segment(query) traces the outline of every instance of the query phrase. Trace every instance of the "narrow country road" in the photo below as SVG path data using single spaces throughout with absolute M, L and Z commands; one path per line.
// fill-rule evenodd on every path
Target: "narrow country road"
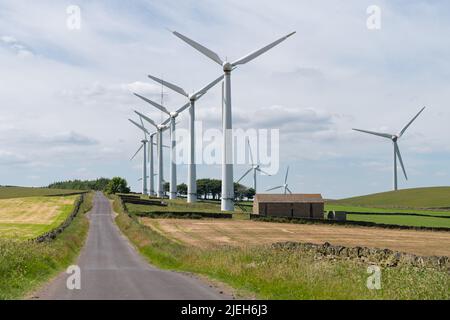
M 93 208 L 89 215 L 90 223 L 90 228 L 86 244 L 82 250 L 77 263 L 81 271 L 81 290 L 68 290 L 66 283 L 69 275 L 64 272 L 40 291 L 35 294 L 35 299 L 60 300 L 83 299 L 87 300 L 98 299 L 139 299 L 158 300 L 162 299 L 185 300 L 197 300 L 228 299 L 232 297 L 221 294 L 207 284 L 193 277 L 180 273 L 160 270 L 148 264 L 132 246 L 114 223 L 112 209 L 109 201 L 102 193 L 96 193 Z

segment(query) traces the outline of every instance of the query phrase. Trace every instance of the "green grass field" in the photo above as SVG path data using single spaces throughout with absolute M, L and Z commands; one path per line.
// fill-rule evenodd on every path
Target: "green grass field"
M 345 211 L 350 213 L 347 218 L 350 221 L 363 221 L 384 224 L 389 224 L 406 226 L 427 227 L 441 227 L 450 228 L 450 215 L 450 210 L 426 209 L 406 209 L 396 204 L 390 207 L 375 206 L 363 206 L 364 202 L 359 201 L 360 205 L 344 204 L 347 199 L 335 201 L 328 201 L 325 206 L 325 211 Z M 141 205 L 127 204 L 128 212 L 137 214 L 145 212 L 209 212 L 215 213 L 220 211 L 220 202 L 208 200 L 200 201 L 195 204 L 187 204 L 185 199 L 170 200 L 166 199 L 168 206 L 166 207 Z M 249 214 L 252 210 L 252 202 L 244 201 L 235 206 L 236 211 L 232 214 L 234 219 L 247 219 Z M 376 213 L 372 215 L 351 214 L 351 212 L 359 212 Z M 422 197 L 423 204 L 426 198 L 431 193 L 427 191 Z M 383 215 L 383 213 L 400 213 L 403 215 L 390 216 L 392 215 Z M 418 216 L 414 215 L 408 216 L 405 214 L 419 214 L 424 216 Z M 418 191 L 414 188 L 414 195 Z M 449 218 L 438 218 L 440 217 L 449 217 Z M 371 199 L 370 195 L 367 199 Z M 373 203 L 369 200 L 368 203 Z
M 443 227 L 450 228 L 450 211 L 443 208 L 450 208 L 450 187 L 436 187 L 432 188 L 427 188 L 409 189 L 382 193 L 339 200 L 326 201 L 325 211 L 333 210 L 351 213 L 346 217 L 350 221 L 363 221 L 386 224 L 423 227 Z M 375 213 L 373 215 L 359 214 L 351 214 L 352 212 L 371 213 Z M 383 215 L 383 213 L 402 213 L 398 215 Z M 407 214 L 415 214 L 409 216 Z
M 156 212 L 193 212 L 216 213 L 220 213 L 220 202 L 216 201 L 205 201 L 201 200 L 194 204 L 188 204 L 185 199 L 178 199 L 174 200 L 164 199 L 164 201 L 168 204 L 167 206 L 141 205 L 126 203 L 129 212 L 134 214 Z M 244 218 L 243 212 L 237 205 L 233 214 L 234 218 Z M 144 199 L 149 197 L 143 196 Z
M 329 201 L 328 204 L 339 205 L 357 206 L 376 207 L 389 209 L 401 208 L 405 209 L 409 208 L 420 209 L 450 208 L 450 187 L 431 187 L 429 188 L 423 188 L 407 189 L 381 193 L 338 200 Z
M 44 283 L 72 264 L 78 255 L 84 243 L 89 227 L 89 223 L 86 217 L 83 213 L 89 211 L 92 206 L 93 194 L 88 194 L 80 207 L 79 213 L 73 221 L 55 240 L 48 242 L 38 243 L 27 241 L 0 238 L 0 299 L 20 299 L 25 298 L 28 293 Z M 21 228 L 25 227 L 21 224 Z
M 16 198 L 31 197 L 48 196 L 59 195 L 70 194 L 83 193 L 83 191 L 77 190 L 55 189 L 43 188 L 16 187 L 6 187 L 0 186 L 0 199 L 7 199 Z

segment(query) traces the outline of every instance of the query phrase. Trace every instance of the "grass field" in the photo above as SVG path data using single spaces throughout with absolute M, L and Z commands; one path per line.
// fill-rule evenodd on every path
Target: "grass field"
M 83 245 L 86 237 L 89 225 L 88 221 L 83 213 L 89 211 L 92 205 L 92 194 L 88 194 L 80 207 L 80 211 L 78 215 L 72 222 L 54 241 L 39 243 L 0 238 L 0 299 L 17 299 L 24 298 L 30 291 L 35 289 L 40 285 L 44 283 L 57 274 L 73 262 L 77 256 Z
M 121 211 L 120 204 L 115 200 L 114 208 L 119 214 L 116 219 L 118 226 L 143 255 L 153 264 L 162 268 L 198 273 L 223 282 L 235 288 L 243 297 L 254 296 L 261 299 L 450 299 L 450 278 L 447 273 L 434 270 L 411 268 L 406 267 L 388 268 L 382 270 L 382 290 L 370 290 L 366 288 L 367 275 L 367 266 L 357 264 L 351 261 L 316 260 L 312 254 L 300 251 L 286 251 L 263 245 L 255 246 L 232 246 L 216 248 L 195 246 L 185 242 L 173 240 L 171 236 L 163 232 L 144 226 Z M 212 228 L 209 232 L 216 237 L 222 236 L 220 229 Z
M 73 209 L 74 202 L 80 196 L 59 196 L 55 197 L 33 197 L 4 199 L 0 199 L 0 238 L 20 239 L 21 240 L 34 238 L 60 225 L 69 215 Z
M 350 213 L 347 218 L 351 221 L 364 221 L 377 223 L 424 227 L 443 227 L 450 228 L 450 210 L 445 209 L 450 207 L 450 187 L 437 187 L 433 188 L 427 188 L 409 189 L 370 195 L 339 200 L 327 201 L 325 208 L 326 211 L 330 210 L 343 211 Z M 350 214 L 353 212 L 360 212 L 377 213 L 372 215 Z M 401 213 L 401 215 L 383 215 L 383 213 Z M 415 214 L 410 216 L 406 214 Z
M 141 213 L 158 212 L 195 212 L 216 213 L 220 213 L 220 202 L 214 201 L 199 201 L 194 204 L 188 204 L 185 199 L 170 200 L 166 199 L 164 201 L 169 205 L 165 206 L 153 206 L 155 205 L 147 206 L 149 205 L 126 204 L 129 212 L 135 214 Z M 234 218 L 239 219 L 245 218 L 242 210 L 238 206 L 233 214 L 234 214 Z
M 407 189 L 396 191 L 387 192 L 369 195 L 338 200 L 328 201 L 329 204 L 337 205 L 360 206 L 385 208 L 386 209 L 400 208 L 429 209 L 450 208 L 450 187 L 431 187 L 429 188 L 423 188 Z
M 81 193 L 84 191 L 76 190 L 57 189 L 41 188 L 17 187 L 4 187 L 0 186 L 0 199 L 22 198 L 27 197 L 33 197 L 48 196 L 59 195 L 72 194 Z

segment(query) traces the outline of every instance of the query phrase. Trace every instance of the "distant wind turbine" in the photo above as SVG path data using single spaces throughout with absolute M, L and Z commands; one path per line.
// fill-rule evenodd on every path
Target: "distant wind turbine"
M 174 91 L 186 97 L 189 101 L 189 103 L 181 108 L 177 113 L 180 113 L 189 106 L 189 123 L 190 145 L 189 153 L 188 174 L 188 186 L 187 203 L 193 203 L 197 201 L 196 169 L 195 154 L 195 103 L 205 94 L 218 83 L 223 80 L 223 75 L 211 82 L 201 89 L 195 92 L 190 94 L 180 87 L 176 85 L 151 75 L 148 75 L 149 78 Z M 155 106 L 156 107 L 161 110 L 159 107 Z
M 138 153 L 143 149 L 143 159 L 142 178 L 142 194 L 146 195 L 148 194 L 147 183 L 147 145 L 148 141 L 147 138 L 147 134 L 151 135 L 150 134 L 146 128 L 142 125 L 130 119 L 128 119 L 129 121 L 143 131 L 144 135 L 144 139 L 140 142 L 143 143 L 130 160 L 131 161 L 135 158 Z
M 409 127 L 419 116 L 425 109 L 424 106 L 417 114 L 398 134 L 392 134 L 384 133 L 369 131 L 358 129 L 354 129 L 352 130 L 378 136 L 389 139 L 393 142 L 394 153 L 393 176 L 393 190 L 396 191 L 398 190 L 397 164 L 397 158 L 398 158 L 406 180 L 408 180 L 408 178 L 404 165 L 398 144 L 398 141 L 403 135 Z
M 157 196 L 163 199 L 164 195 L 163 182 L 164 178 L 163 173 L 163 131 L 167 129 L 169 127 L 165 124 L 162 124 L 158 125 L 151 119 L 148 117 L 137 111 L 133 111 L 137 114 L 143 119 L 147 122 L 149 123 L 157 129 L 158 138 L 157 139 L 157 144 L 158 166 L 158 175 L 157 192 Z
M 270 176 L 271 175 L 261 169 L 259 164 L 255 163 L 254 160 L 251 147 L 249 140 L 247 140 L 249 148 L 249 153 L 251 162 L 251 166 L 241 177 L 237 182 L 238 183 L 244 178 L 251 172 L 253 171 L 253 188 L 257 193 L 257 172 L 259 172 L 268 176 Z
M 284 183 L 283 185 L 272 188 L 271 188 L 265 191 L 270 191 L 279 189 L 283 189 L 284 190 L 284 194 L 287 194 L 288 191 L 291 195 L 292 193 L 292 192 L 289 188 L 289 186 L 287 182 L 288 178 L 289 171 L 289 167 L 288 165 L 286 172 Z
M 175 121 L 179 114 L 185 110 L 190 106 L 190 102 L 186 104 L 177 110 L 173 112 L 171 112 L 161 105 L 153 101 L 138 94 L 135 93 L 133 94 L 168 115 L 170 117 L 161 124 L 166 126 L 170 121 L 170 135 L 171 143 L 170 164 L 171 162 L 170 171 L 170 182 L 169 199 L 176 199 L 177 195 L 177 181 L 176 156 L 176 136 L 175 138 L 176 123 Z

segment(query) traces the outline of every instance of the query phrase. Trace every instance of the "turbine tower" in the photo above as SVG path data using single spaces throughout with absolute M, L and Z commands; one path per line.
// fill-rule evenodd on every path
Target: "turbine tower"
M 158 133 L 156 132 L 155 132 L 149 135 L 149 145 L 148 149 L 149 153 L 148 155 L 149 161 L 149 194 L 150 196 L 154 196 L 156 195 L 154 185 L 154 174 L 155 176 L 154 169 L 154 150 L 153 146 L 157 143 L 154 142 L 154 136 Z
M 396 191 L 398 190 L 397 161 L 397 157 L 400 164 L 404 175 L 407 181 L 408 177 L 404 165 L 398 144 L 398 141 L 403 135 L 409 127 L 419 116 L 425 109 L 424 106 L 412 119 L 398 134 L 393 134 L 376 132 L 358 129 L 352 129 L 355 131 L 361 132 L 386 138 L 391 140 L 393 144 L 394 153 L 393 174 L 393 190 Z
M 148 194 L 147 183 L 147 145 L 148 141 L 147 138 L 147 134 L 150 134 L 144 126 L 139 124 L 134 121 L 130 119 L 127 119 L 136 126 L 143 131 L 144 135 L 144 139 L 140 142 L 143 143 L 130 160 L 131 161 L 135 158 L 138 153 L 143 149 L 143 160 L 142 179 L 142 192 L 143 196 Z
M 289 188 L 289 186 L 287 182 L 288 178 L 289 171 L 289 167 L 288 165 L 285 177 L 284 183 L 283 185 L 272 188 L 271 188 L 265 191 L 270 191 L 278 189 L 284 189 L 284 194 L 287 194 L 288 191 L 291 195 L 292 193 L 292 192 Z
M 159 198 L 164 198 L 163 177 L 163 137 L 162 135 L 164 130 L 168 128 L 166 124 L 168 121 L 164 124 L 157 125 L 154 121 L 141 113 L 137 111 L 133 111 L 157 129 L 157 145 L 158 167 L 158 178 L 157 189 L 156 191 Z
M 237 182 L 238 183 L 244 178 L 251 172 L 253 171 L 253 187 L 255 191 L 255 194 L 257 191 L 257 172 L 259 172 L 268 176 L 270 176 L 271 175 L 261 169 L 259 164 L 255 163 L 253 157 L 251 146 L 249 140 L 247 140 L 249 148 L 249 152 L 251 163 L 251 168 L 248 169 L 241 177 Z
M 189 121 L 190 143 L 189 155 L 188 172 L 188 188 L 187 203 L 195 203 L 197 200 L 196 169 L 195 152 L 195 103 L 205 94 L 218 83 L 223 80 L 223 75 L 213 81 L 198 91 L 191 94 L 188 94 L 185 90 L 178 86 L 166 81 L 151 75 L 147 76 L 153 80 L 170 89 L 186 97 L 189 101 L 188 105 L 189 109 Z M 180 113 L 185 110 L 186 105 L 177 112 Z
M 245 56 L 233 62 L 225 61 L 220 58 L 218 54 L 200 44 L 173 30 L 173 34 L 221 66 L 224 72 L 225 84 L 225 107 L 222 112 L 223 141 L 222 164 L 222 188 L 221 207 L 222 211 L 234 211 L 234 197 L 233 174 L 233 145 L 231 103 L 231 73 L 236 66 L 248 63 L 293 35 L 295 31 L 264 47 Z
M 176 199 L 177 195 L 177 183 L 176 160 L 176 139 L 175 135 L 176 125 L 175 120 L 181 112 L 182 112 L 190 106 L 190 103 L 188 103 L 183 106 L 176 111 L 172 112 L 168 110 L 163 106 L 153 101 L 138 94 L 134 93 L 135 95 L 168 115 L 170 117 L 166 121 L 161 124 L 166 126 L 170 121 L 170 129 L 171 149 L 170 160 L 171 164 L 170 169 L 170 188 L 169 193 L 170 191 L 169 199 Z

